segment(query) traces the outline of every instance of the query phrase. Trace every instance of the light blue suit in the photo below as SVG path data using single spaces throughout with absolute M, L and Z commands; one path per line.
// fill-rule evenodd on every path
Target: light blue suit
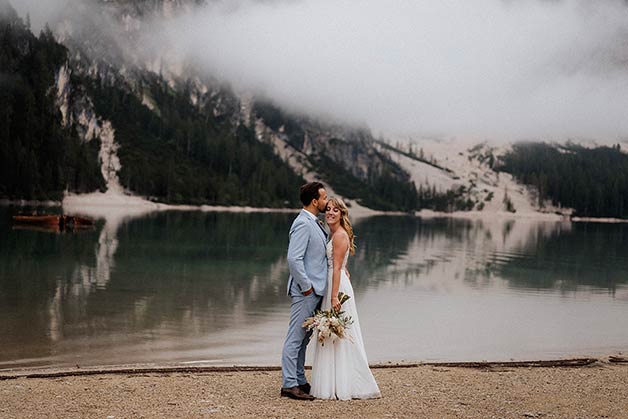
M 288 285 L 288 295 L 292 298 L 289 327 L 282 353 L 282 387 L 289 388 L 306 383 L 304 367 L 306 348 L 311 336 L 312 332 L 306 332 L 302 325 L 306 318 L 313 315 L 314 311 L 319 308 L 327 287 L 327 259 L 326 252 L 327 236 L 313 215 L 301 210 L 291 227 L 287 258 L 290 274 Z M 315 289 L 312 293 L 306 296 L 301 293 L 311 288 Z

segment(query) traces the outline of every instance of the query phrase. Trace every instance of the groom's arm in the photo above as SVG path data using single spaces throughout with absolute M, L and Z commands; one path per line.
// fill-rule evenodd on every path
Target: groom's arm
M 301 222 L 295 226 L 291 232 L 291 234 L 289 242 L 287 259 L 290 273 L 299 286 L 302 293 L 311 289 L 312 285 L 311 281 L 307 276 L 304 265 L 304 257 L 310 239 L 310 235 L 307 223 Z

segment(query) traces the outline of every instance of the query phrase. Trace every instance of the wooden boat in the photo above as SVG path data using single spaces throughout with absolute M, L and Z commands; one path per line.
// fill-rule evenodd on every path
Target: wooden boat
M 17 223 L 21 224 L 38 225 L 60 225 L 63 216 L 59 215 L 17 215 L 13 216 L 13 220 Z
M 48 231 L 59 231 L 71 229 L 75 229 L 88 228 L 94 226 L 94 221 L 88 218 L 76 216 L 58 215 L 17 215 L 12 217 L 16 225 L 23 227 L 40 227 Z
M 14 230 L 24 230 L 59 234 L 63 232 L 58 225 L 44 225 L 26 224 L 18 225 L 13 225 L 12 228 Z

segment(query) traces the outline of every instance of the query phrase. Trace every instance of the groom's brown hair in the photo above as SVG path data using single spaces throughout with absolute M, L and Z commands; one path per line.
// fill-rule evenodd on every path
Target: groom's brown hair
M 300 188 L 300 200 L 304 206 L 309 206 L 312 200 L 321 198 L 319 193 L 320 189 L 324 189 L 324 185 L 320 182 L 314 181 L 316 182 L 311 182 L 307 183 Z

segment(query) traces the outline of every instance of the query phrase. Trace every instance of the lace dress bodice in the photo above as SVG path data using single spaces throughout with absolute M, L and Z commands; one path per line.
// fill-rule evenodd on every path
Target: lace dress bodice
M 327 244 L 326 247 L 326 251 L 328 268 L 328 272 L 333 270 L 333 244 L 331 239 Z M 346 266 L 348 261 L 349 255 L 349 250 L 347 249 L 345 256 L 343 261 L 341 270 L 345 271 L 346 273 Z
M 327 310 L 331 308 L 331 297 L 333 278 L 333 269 L 334 265 L 333 256 L 333 245 L 331 239 L 326 246 L 327 263 L 328 267 L 327 284 L 327 291 L 322 303 L 322 309 Z M 346 289 L 349 285 L 349 281 L 346 272 L 346 267 L 349 255 L 349 250 L 347 250 L 342 264 L 340 282 L 338 291 L 341 292 L 347 293 Z

